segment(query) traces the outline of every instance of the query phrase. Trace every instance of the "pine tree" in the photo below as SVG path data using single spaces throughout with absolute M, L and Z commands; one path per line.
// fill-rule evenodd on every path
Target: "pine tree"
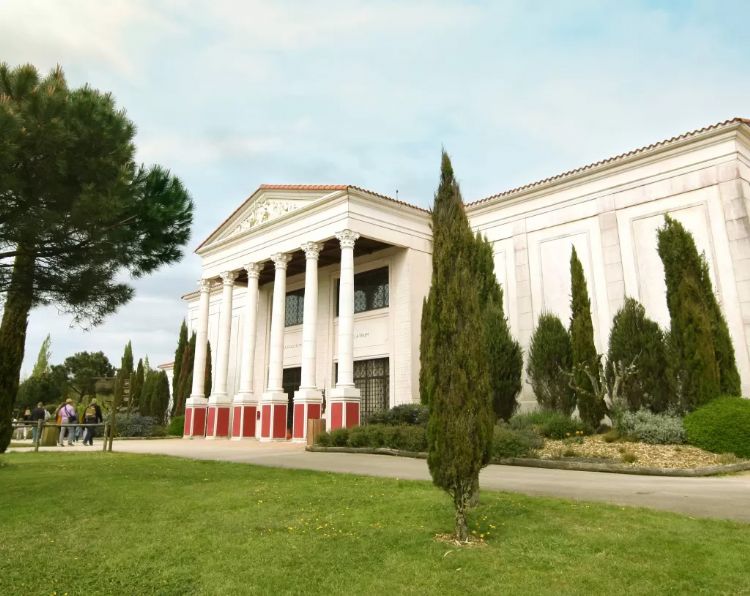
M 481 468 L 488 463 L 494 420 L 492 393 L 484 331 L 484 320 L 476 280 L 476 244 L 469 227 L 460 193 L 448 155 L 443 151 L 440 184 L 436 193 L 432 213 L 433 243 L 432 282 L 423 316 L 429 318 L 421 327 L 428 329 L 427 338 L 428 345 L 421 355 L 422 376 L 426 381 L 420 388 L 423 402 L 429 404 L 428 441 L 428 463 L 434 484 L 445 490 L 452 497 L 455 510 L 455 533 L 458 540 L 465 541 L 468 537 L 466 512 L 470 499 L 478 486 L 478 476 Z
M 740 382 L 733 349 L 726 322 L 714 294 L 705 257 L 698 253 L 693 237 L 681 224 L 666 215 L 664 226 L 657 231 L 658 251 L 664 267 L 668 309 L 670 314 L 670 341 L 673 348 L 677 371 L 677 383 L 683 408 L 692 409 L 706 403 L 721 393 L 740 395 Z
M 526 371 L 537 400 L 542 409 L 556 411 L 570 416 L 575 408 L 575 394 L 570 383 L 570 374 L 572 370 L 572 351 L 570 334 L 558 317 L 550 313 L 542 313 L 531 337 Z
M 599 360 L 594 341 L 590 302 L 585 278 L 582 265 L 573 246 L 570 260 L 571 282 L 571 313 L 570 332 L 573 369 L 572 374 L 576 401 L 581 419 L 594 429 L 598 427 L 606 412 L 605 402 L 596 394 L 590 377 L 599 378 Z
M 495 414 L 498 419 L 509 420 L 517 408 L 517 396 L 521 388 L 521 378 L 523 366 L 523 359 L 521 347 L 512 337 L 503 309 L 503 290 L 497 280 L 494 269 L 492 245 L 478 233 L 475 239 L 476 247 L 475 267 L 477 272 L 476 278 L 484 320 L 485 338 Z
M 616 373 L 616 367 L 635 365 L 635 373 L 621 380 L 620 394 L 624 399 L 628 408 L 632 411 L 645 407 L 656 413 L 662 412 L 674 405 L 675 391 L 671 376 L 664 334 L 657 323 L 646 317 L 644 306 L 632 298 L 626 298 L 624 304 L 614 317 L 609 339 L 606 374 L 611 386 Z
M 183 355 L 188 343 L 188 335 L 187 326 L 185 321 L 183 318 L 179 333 L 178 344 L 175 353 L 173 366 L 173 370 L 172 393 L 175 398 L 175 404 L 177 394 Z
M 51 342 L 51 336 L 48 334 L 42 344 L 39 351 L 36 362 L 32 371 L 31 377 L 38 378 L 49 372 L 50 368 L 51 348 L 50 350 Z
M 139 410 L 142 399 L 143 390 L 145 379 L 145 373 L 143 359 L 139 359 L 135 373 L 131 376 L 130 397 L 128 411 Z
M 206 360 L 205 371 L 205 375 L 204 394 L 207 399 L 211 395 L 212 385 L 212 365 L 211 363 L 212 359 L 211 346 L 210 341 L 207 341 Z

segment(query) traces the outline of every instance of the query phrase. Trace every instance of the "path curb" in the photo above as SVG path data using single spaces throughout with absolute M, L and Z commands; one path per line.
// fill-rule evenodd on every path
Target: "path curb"
M 533 458 L 503 458 L 491 460 L 491 464 L 566 470 L 615 473 L 652 476 L 691 477 L 702 477 L 729 474 L 750 470 L 750 462 L 713 466 L 689 469 L 671 468 L 652 468 L 614 463 L 602 463 L 556 460 L 548 460 Z M 318 452 L 373 454 L 426 459 L 428 454 L 421 452 L 413 452 L 387 448 L 362 448 L 340 447 L 307 446 L 306 451 Z

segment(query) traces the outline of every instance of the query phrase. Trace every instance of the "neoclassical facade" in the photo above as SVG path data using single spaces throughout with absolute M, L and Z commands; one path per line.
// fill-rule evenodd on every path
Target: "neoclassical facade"
M 186 295 L 189 327 L 197 333 L 193 390 L 186 407 L 185 437 L 275 440 L 305 440 L 308 419 L 324 418 L 329 429 L 354 426 L 374 411 L 419 400 L 419 337 L 422 302 L 428 291 L 431 272 L 430 214 L 424 209 L 358 187 L 346 185 L 262 185 L 196 249 L 203 263 L 198 291 Z M 729 323 L 745 396 L 750 394 L 750 121 L 735 118 L 469 204 L 466 209 L 472 227 L 486 236 L 494 247 L 496 276 L 504 288 L 505 311 L 514 334 L 526 349 L 538 315 L 547 310 L 569 319 L 569 256 L 575 245 L 587 276 L 598 351 L 605 353 L 611 320 L 627 295 L 642 301 L 649 316 L 666 327 L 669 321 L 661 262 L 656 251 L 656 231 L 667 212 L 690 229 L 708 261 L 714 287 Z M 208 399 L 203 391 L 208 341 L 212 347 L 213 389 Z M 526 408 L 535 402 L 526 383 L 519 399 Z

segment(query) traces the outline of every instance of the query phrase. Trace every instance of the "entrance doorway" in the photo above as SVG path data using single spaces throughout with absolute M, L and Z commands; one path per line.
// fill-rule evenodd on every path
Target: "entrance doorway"
M 288 395 L 287 424 L 288 431 L 292 431 L 294 407 L 294 392 L 299 389 L 301 382 L 301 370 L 300 366 L 295 368 L 287 368 L 283 370 L 282 384 L 283 390 Z

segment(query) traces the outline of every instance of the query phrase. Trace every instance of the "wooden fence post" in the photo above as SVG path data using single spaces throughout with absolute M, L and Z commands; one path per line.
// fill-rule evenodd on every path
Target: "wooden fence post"
M 42 435 L 44 424 L 44 420 L 40 418 L 37 422 L 37 430 L 35 443 L 34 448 L 35 453 L 39 451 L 39 445 L 42 439 Z

